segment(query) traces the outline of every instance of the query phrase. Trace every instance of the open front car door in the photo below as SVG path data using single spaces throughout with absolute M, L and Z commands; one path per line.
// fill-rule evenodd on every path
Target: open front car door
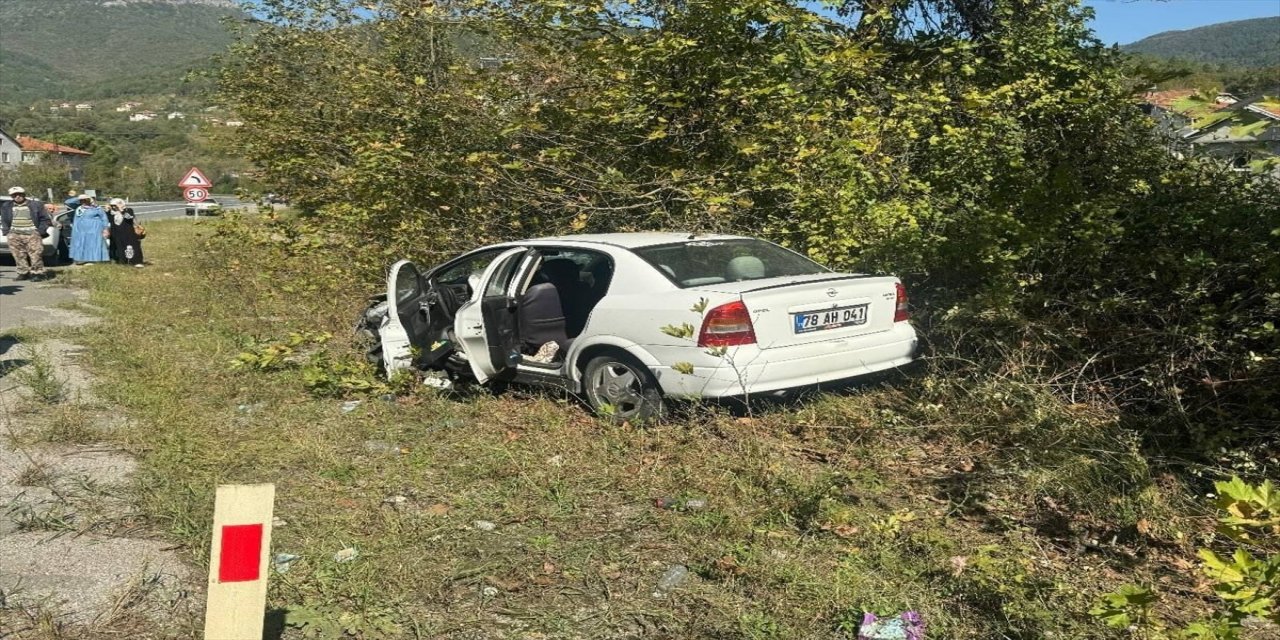
M 388 377 L 413 365 L 413 348 L 428 341 L 432 332 L 432 325 L 426 284 L 419 271 L 411 261 L 400 260 L 391 267 L 387 282 L 388 312 L 379 331 L 383 352 L 384 364 Z
M 458 310 L 454 326 L 460 348 L 467 357 L 473 374 L 477 381 L 483 383 L 518 364 L 521 358 L 519 330 L 517 316 L 520 296 L 541 259 L 537 250 L 517 248 L 503 253 L 490 263 L 481 276 L 470 301 Z

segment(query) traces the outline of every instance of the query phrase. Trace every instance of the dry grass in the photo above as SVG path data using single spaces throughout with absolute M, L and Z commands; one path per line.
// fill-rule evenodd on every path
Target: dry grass
M 369 398 L 348 414 L 339 400 L 308 397 L 295 371 L 231 373 L 226 366 L 246 336 L 274 337 L 313 326 L 315 317 L 353 317 L 360 300 L 329 301 L 329 315 L 297 314 L 319 302 L 271 298 L 191 259 L 200 227 L 178 221 L 154 224 L 147 249 L 153 269 L 80 271 L 116 332 L 83 334 L 96 366 L 125 374 L 103 393 L 138 419 L 116 435 L 142 456 L 143 509 L 204 562 L 216 483 L 275 482 L 278 515 L 288 522 L 273 535 L 273 552 L 300 555 L 287 574 L 273 575 L 269 604 L 311 617 L 317 633 L 341 617 L 365 637 L 481 637 L 824 638 L 849 636 L 863 612 L 922 611 L 933 638 L 1119 637 L 1085 614 L 1097 594 L 1127 581 L 1182 580 L 1166 563 L 1188 552 L 1178 536 L 1194 535 L 1198 522 L 1178 518 L 1132 444 L 1103 413 L 1059 402 L 1042 390 L 1009 380 L 949 381 L 932 377 L 764 409 L 749 419 L 698 406 L 673 421 L 641 429 L 596 420 L 575 403 L 551 394 L 523 393 L 450 399 L 423 392 L 390 402 Z M 661 574 L 677 563 L 690 567 L 691 578 L 666 598 L 652 595 Z M 703 508 L 659 508 L 658 499 L 706 500 Z M 350 545 L 360 549 L 358 560 L 338 564 L 332 554 Z M 374 442 L 400 446 L 400 453 L 382 451 Z M 496 524 L 491 532 L 475 528 L 478 520 Z

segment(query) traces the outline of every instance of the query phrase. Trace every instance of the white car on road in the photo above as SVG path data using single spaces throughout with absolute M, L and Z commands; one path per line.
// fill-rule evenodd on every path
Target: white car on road
M 659 414 L 664 397 L 727 397 L 775 394 L 900 367 L 913 361 L 918 339 L 909 321 L 906 291 L 896 277 L 835 272 L 782 246 L 748 237 L 670 233 L 622 233 L 543 238 L 484 247 L 425 271 L 405 260 L 392 265 L 385 300 L 374 302 L 364 316 L 364 333 L 375 340 L 370 356 L 391 375 L 402 369 L 434 369 L 486 383 L 510 381 L 558 386 L 582 395 L 595 410 L 619 420 L 643 420 Z
M 67 213 L 50 213 L 53 223 L 42 240 L 43 248 L 43 257 L 47 264 L 53 264 L 55 257 L 59 250 L 60 243 L 64 241 L 63 234 L 69 232 Z M 0 233 L 0 255 L 11 255 L 11 251 L 8 245 L 7 237 Z M 6 196 L 0 196 L 0 201 L 11 200 Z

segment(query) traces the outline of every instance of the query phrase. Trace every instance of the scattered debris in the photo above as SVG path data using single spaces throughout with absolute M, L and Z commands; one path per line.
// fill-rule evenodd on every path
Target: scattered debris
M 547 459 L 547 464 L 554 467 L 562 467 L 564 463 L 562 455 L 558 454 Z
M 436 503 L 425 509 L 426 514 L 433 516 L 444 516 L 450 511 L 450 507 L 448 505 L 441 503 Z
M 354 547 L 347 547 L 334 554 L 333 558 L 335 562 L 342 563 L 353 561 L 359 557 L 359 551 Z
M 683 565 L 674 565 L 667 570 L 659 581 L 652 596 L 658 598 L 664 597 L 676 588 L 687 579 L 689 573 L 687 568 Z
M 477 520 L 472 523 L 473 528 L 483 531 L 493 531 L 498 527 L 494 522 L 483 520 Z
M 390 403 L 394 403 L 396 400 L 396 395 L 389 393 L 379 396 L 379 399 L 385 402 Z
M 440 390 L 448 390 L 453 388 L 453 382 L 445 372 L 431 371 L 423 374 L 422 384 Z
M 266 407 L 266 402 L 257 402 L 255 403 L 245 403 L 237 405 L 237 412 L 245 414 L 256 412 Z
M 654 504 L 658 509 L 675 510 L 680 509 L 694 511 L 705 509 L 707 505 L 706 499 L 694 498 L 681 501 L 676 498 L 664 497 L 654 498 Z
M 408 501 L 408 497 L 401 495 L 396 495 L 385 498 L 382 502 L 397 510 Z
M 525 359 L 534 362 L 547 364 L 552 363 L 559 351 L 559 344 L 551 340 L 550 342 L 544 343 L 534 355 Z
M 401 454 L 406 451 L 404 448 L 384 440 L 365 440 L 364 447 L 367 452 L 372 453 Z
M 924 640 L 925 627 L 921 615 L 914 611 L 908 611 L 892 618 L 880 619 L 874 614 L 865 612 L 857 640 Z
M 284 519 L 277 516 L 272 518 L 272 524 L 273 528 L 279 528 L 287 526 L 288 522 Z
M 278 553 L 273 556 L 273 566 L 276 572 L 282 574 L 287 573 L 291 567 L 292 563 L 299 559 L 301 556 L 285 553 Z
M 495 597 L 499 594 L 499 590 L 497 588 L 490 586 L 486 586 L 482 589 L 482 593 L 485 597 L 490 598 Z
M 343 403 L 341 409 L 344 414 L 349 413 L 353 411 L 362 404 L 362 400 L 351 400 Z

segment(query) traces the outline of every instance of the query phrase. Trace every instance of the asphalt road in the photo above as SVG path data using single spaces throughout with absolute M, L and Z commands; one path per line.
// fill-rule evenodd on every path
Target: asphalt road
M 131 202 L 127 205 L 133 208 L 137 217 L 144 219 L 153 219 L 180 218 L 185 217 L 185 209 L 187 205 L 184 201 L 141 201 L 137 202 Z M 245 207 L 251 207 L 253 203 L 243 202 L 233 196 L 214 195 L 215 199 L 222 204 L 224 210 Z

